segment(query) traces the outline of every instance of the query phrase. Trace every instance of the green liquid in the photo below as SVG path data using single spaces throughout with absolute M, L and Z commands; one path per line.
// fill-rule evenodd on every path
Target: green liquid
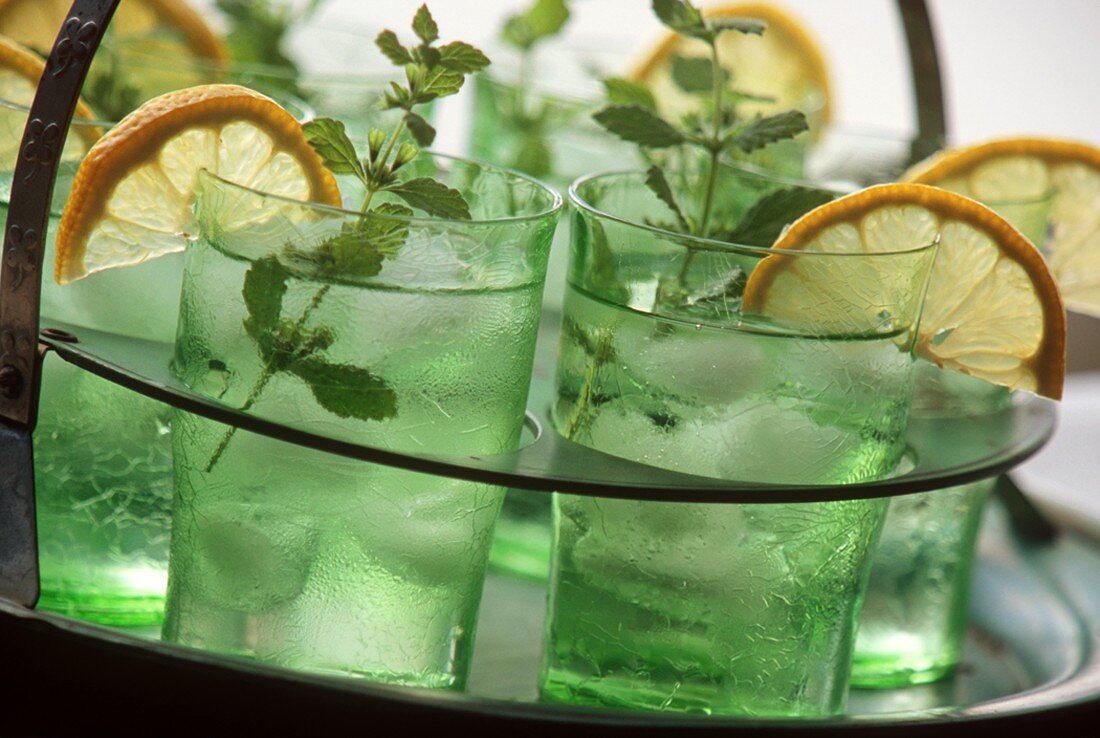
M 874 558 L 866 600 L 861 614 L 852 675 L 853 686 L 864 688 L 889 688 L 932 682 L 952 674 L 960 662 L 968 616 L 969 593 L 983 508 L 995 484 L 994 478 L 959 486 L 891 499 L 880 542 Z M 912 414 L 943 419 L 943 433 L 950 439 L 950 423 L 958 417 L 988 414 L 1001 409 L 1010 401 L 1007 390 L 967 376 L 940 370 L 923 362 L 919 364 Z
M 886 506 L 882 500 L 786 505 L 699 505 L 608 500 L 555 495 L 555 546 L 541 692 L 544 699 L 582 704 L 721 714 L 768 715 L 833 715 L 843 710 L 858 609 L 861 604 L 870 555 Z M 716 477 L 783 483 L 845 483 L 888 473 L 898 461 L 911 379 L 911 359 L 887 336 L 816 338 L 778 333 L 768 326 L 747 324 L 737 329 L 707 327 L 637 313 L 599 301 L 571 287 L 565 314 L 592 339 L 609 343 L 612 358 L 600 364 L 565 330 L 561 346 L 555 419 L 558 429 L 599 450 L 663 467 Z
M 952 673 L 960 660 L 968 613 L 969 588 L 975 557 L 975 544 L 984 506 L 995 480 L 986 481 L 892 499 L 877 552 L 864 605 L 853 666 L 852 685 L 859 687 L 891 688 L 935 681 Z
M 226 426 L 179 412 L 173 425 L 177 482 L 165 638 L 180 643 L 247 656 L 290 667 L 419 686 L 461 688 L 465 682 L 489 547 L 503 492 L 501 488 L 353 461 L 238 430 L 211 469 L 206 468 L 226 434 Z M 397 396 L 397 415 L 381 422 L 341 418 L 318 405 L 306 384 L 289 372 L 275 372 L 258 396 L 250 412 L 293 425 L 384 447 L 447 454 L 484 454 L 514 449 L 519 441 L 532 360 L 540 283 L 489 291 L 406 291 L 294 279 L 289 280 L 282 315 L 297 320 L 323 286 L 330 288 L 305 325 L 332 328 L 337 340 L 324 352 L 326 361 L 363 367 L 386 380 Z M 189 251 L 174 371 L 191 387 L 232 406 L 243 406 L 264 367 L 255 345 L 241 331 L 245 313 L 239 297 L 247 265 L 201 243 Z
M 152 625 L 163 619 L 172 490 L 172 471 L 169 408 L 67 363 L 54 355 L 44 360 L 38 422 L 34 435 L 36 500 L 41 584 L 40 609 L 111 625 Z M 44 258 L 42 325 L 49 326 L 53 320 L 148 339 L 170 340 L 175 326 L 182 265 L 177 255 L 133 267 L 94 274 L 76 283 L 60 287 L 53 279 L 54 243 L 59 217 L 54 214 L 50 222 Z M 10 174 L 0 178 L 0 219 L 6 219 Z M 59 201 L 67 191 L 72 165 L 63 165 L 56 191 Z
M 167 408 L 54 357 L 45 363 L 39 423 L 34 436 L 37 504 L 42 592 L 38 608 L 113 625 L 139 625 L 159 623 L 163 616 L 172 490 L 171 453 Z

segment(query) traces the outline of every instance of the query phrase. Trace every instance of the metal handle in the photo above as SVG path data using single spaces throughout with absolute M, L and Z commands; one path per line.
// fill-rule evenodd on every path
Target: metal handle
M 32 607 L 39 597 L 39 581 L 33 459 L 31 435 L 36 419 L 41 365 L 38 336 L 42 262 L 54 183 L 63 145 L 89 65 L 120 0 L 75 0 L 49 56 L 32 105 L 15 166 L 0 266 L 0 595 Z
M 909 163 L 915 163 L 943 147 L 946 141 L 946 123 L 944 95 L 934 31 L 925 0 L 896 0 L 905 32 L 909 55 L 911 74 L 916 105 L 918 134 L 912 145 Z
M 49 56 L 31 108 L 15 168 L 3 245 L 3 262 L 0 268 L 0 418 L 24 428 L 32 429 L 35 421 L 40 370 L 38 335 L 42 261 L 53 189 L 64 142 L 85 77 L 108 24 L 120 0 L 76 0 L 69 11 Z

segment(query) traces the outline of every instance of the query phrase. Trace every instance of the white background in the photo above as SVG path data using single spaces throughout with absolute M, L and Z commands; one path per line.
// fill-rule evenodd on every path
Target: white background
M 949 127 L 954 143 L 965 143 L 1007 134 L 1047 134 L 1100 143 L 1100 0 L 927 0 L 939 40 L 947 93 Z M 779 3 L 805 22 L 827 55 L 840 121 L 903 131 L 912 129 L 914 119 L 903 36 L 893 0 L 783 0 Z M 574 16 L 567 28 L 565 41 L 577 44 L 605 43 L 616 50 L 627 49 L 636 57 L 661 30 L 649 8 L 649 0 L 573 0 Z M 492 47 L 503 17 L 527 5 L 529 0 L 429 0 L 444 39 L 457 38 Z M 318 22 L 345 27 L 389 27 L 404 35 L 418 0 L 328 0 Z M 454 125 L 442 127 L 440 143 L 460 153 L 463 102 L 455 100 L 441 110 Z

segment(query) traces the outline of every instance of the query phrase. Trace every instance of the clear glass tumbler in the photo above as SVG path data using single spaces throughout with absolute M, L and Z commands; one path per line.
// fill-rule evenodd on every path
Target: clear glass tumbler
M 389 217 L 328 208 L 242 188 L 208 175 L 201 176 L 196 209 L 200 236 L 187 250 L 174 371 L 192 389 L 232 406 L 288 425 L 388 449 L 441 454 L 488 454 L 517 448 L 523 423 L 547 256 L 561 202 L 559 195 L 528 178 L 461 160 L 423 155 L 408 167 L 443 179 L 466 195 L 474 220 Z M 489 546 L 504 491 L 496 487 L 356 461 L 260 436 L 181 412 L 174 418 L 175 492 L 165 639 L 296 668 L 427 687 L 460 688 L 465 684 Z M 333 251 L 350 245 L 382 257 L 364 277 L 361 260 L 339 261 Z M 348 233 L 371 234 L 348 243 Z
M 876 553 L 856 644 L 851 684 L 861 688 L 892 688 L 935 681 L 953 674 L 961 660 L 968 618 L 969 595 L 978 535 L 985 504 L 995 486 L 996 478 L 892 499 Z M 967 416 L 988 415 L 1003 410 L 1011 400 L 1007 389 L 919 362 L 911 415 L 936 421 L 948 435 L 952 422 Z M 1044 243 L 1052 200 L 1050 191 L 1037 196 L 1008 201 L 985 201 L 986 205 L 1003 216 L 1034 243 Z
M 572 186 L 573 238 L 553 416 L 557 431 L 579 443 L 639 462 L 716 478 L 779 484 L 839 484 L 888 475 L 900 462 L 912 383 L 912 342 L 935 250 L 931 244 L 897 243 L 897 250 L 873 255 L 775 252 L 685 236 L 648 225 L 671 215 L 644 184 L 644 172 L 586 177 Z M 558 494 L 554 500 L 554 547 L 540 689 L 544 700 L 660 710 L 747 715 L 824 715 L 843 710 L 858 611 L 886 504 L 882 499 L 804 504 L 711 505 L 622 501 Z M 814 314 L 792 324 L 741 311 L 741 295 L 756 269 L 768 259 L 818 272 L 837 310 L 852 319 L 846 330 L 823 326 Z M 687 184 L 679 201 L 700 190 L 690 175 L 673 179 Z
M 162 620 L 166 579 L 172 479 L 169 408 L 51 356 L 44 361 L 38 422 L 34 437 L 41 590 L 38 608 L 113 625 L 155 625 Z M 53 278 L 54 239 L 75 171 L 88 148 L 111 124 L 74 118 L 65 141 L 43 140 L 42 145 L 61 145 L 62 152 L 43 257 L 42 324 L 46 328 L 56 321 L 137 338 L 170 342 L 174 333 L 183 260 L 175 256 L 125 269 L 97 273 L 71 285 L 59 286 Z M 26 105 L 0 100 L 0 215 L 6 218 L 12 176 L 28 114 Z

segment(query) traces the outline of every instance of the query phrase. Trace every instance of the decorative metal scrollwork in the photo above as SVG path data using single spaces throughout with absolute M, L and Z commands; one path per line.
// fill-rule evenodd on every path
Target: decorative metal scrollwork
M 92 43 L 97 36 L 99 25 L 93 21 L 82 22 L 79 17 L 73 16 L 66 21 L 63 27 L 62 35 L 59 39 L 51 56 L 54 60 L 55 67 L 53 73 L 55 77 L 62 75 L 71 68 L 74 62 L 84 63 L 92 53 Z
M 22 157 L 33 165 L 24 179 L 29 181 L 43 167 L 52 167 L 57 158 L 57 149 L 63 143 L 62 127 L 55 122 L 45 123 L 41 119 L 35 118 L 28 123 L 28 131 L 30 135 L 23 148 Z
M 17 224 L 13 224 L 9 229 L 8 247 L 4 257 L 6 263 L 12 270 L 11 289 L 18 289 L 26 278 L 36 273 L 38 261 L 37 251 L 41 246 L 39 234 L 33 229 L 25 230 Z
M 12 365 L 26 373 L 30 367 L 24 357 L 28 351 L 32 349 L 36 342 L 32 342 L 30 336 L 22 332 L 11 330 L 3 330 L 0 334 L 0 366 Z

